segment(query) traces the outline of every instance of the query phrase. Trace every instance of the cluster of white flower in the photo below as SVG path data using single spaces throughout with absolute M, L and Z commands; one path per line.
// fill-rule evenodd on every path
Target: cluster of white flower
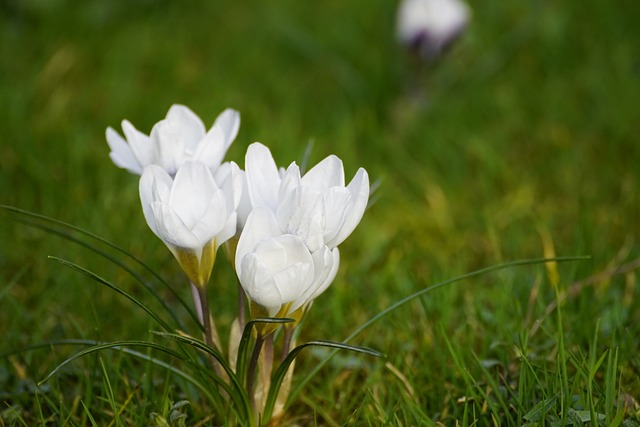
M 233 162 L 222 162 L 227 150 L 237 136 L 240 120 L 238 112 L 228 109 L 222 112 L 208 132 L 197 115 L 185 106 L 173 105 L 165 118 L 153 126 L 150 136 L 141 133 L 128 120 L 121 123 L 126 140 L 110 127 L 105 133 L 111 150 L 110 157 L 116 165 L 141 176 L 139 188 L 144 215 L 148 225 L 173 253 L 192 283 L 202 290 L 208 283 L 218 248 L 233 237 L 238 238 L 235 256 L 235 268 L 240 282 L 249 299 L 253 317 L 296 315 L 296 311 L 303 310 L 330 285 L 336 275 L 339 263 L 338 245 L 350 235 L 362 218 L 369 198 L 369 181 L 367 172 L 361 168 L 346 186 L 342 161 L 333 155 L 326 158 L 303 175 L 295 161 L 285 169 L 278 168 L 268 148 L 259 143 L 250 144 L 246 154 L 244 172 Z

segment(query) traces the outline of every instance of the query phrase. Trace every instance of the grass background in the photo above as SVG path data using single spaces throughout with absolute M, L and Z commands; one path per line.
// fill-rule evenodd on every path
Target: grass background
M 8 0 L 0 4 L 0 107 L 0 202 L 68 222 L 106 238 L 148 263 L 187 298 L 188 290 L 176 262 L 144 223 L 137 194 L 137 179 L 110 163 L 104 130 L 126 118 L 146 133 L 174 102 L 188 105 L 209 125 L 221 110 L 230 106 L 242 112 L 241 130 L 227 157 L 242 165 L 246 146 L 256 140 L 268 145 L 281 165 L 301 159 L 308 142 L 313 140 L 312 163 L 333 152 L 342 158 L 350 177 L 360 165 L 382 181 L 377 200 L 353 235 L 342 246 L 342 267 L 331 289 L 316 301 L 305 322 L 302 338 L 341 340 L 372 316 L 413 291 L 473 270 L 511 260 L 549 255 L 591 255 L 589 261 L 509 269 L 439 289 L 397 310 L 353 341 L 386 352 L 386 361 L 340 353 L 309 381 L 292 402 L 287 422 L 305 425 L 508 425 L 588 422 L 588 415 L 603 414 L 606 424 L 639 424 L 640 376 L 637 260 L 640 256 L 640 147 L 638 143 L 640 76 L 640 7 L 635 1 L 503 1 L 473 5 L 473 24 L 441 63 L 418 71 L 393 39 L 395 1 L 260 2 L 143 0 L 137 1 Z M 157 326 L 125 299 L 47 258 L 51 254 L 82 264 L 141 298 L 149 297 L 131 278 L 88 250 L 2 215 L 0 231 L 0 353 L 55 339 L 146 339 Z M 187 398 L 188 425 L 218 423 L 196 392 L 166 372 L 112 351 L 77 361 L 39 389 L 33 386 L 76 348 L 63 346 L 0 357 L 0 425 L 148 425 L 150 412 L 167 413 L 170 403 Z M 212 303 L 223 330 L 235 313 L 232 273 L 221 256 L 211 285 Z M 304 352 L 296 367 L 298 382 L 327 355 L 325 351 Z M 167 291 L 166 298 L 180 316 L 187 317 Z M 426 101 L 417 97 L 415 87 L 426 88 Z M 553 308 L 564 293 L 561 316 Z

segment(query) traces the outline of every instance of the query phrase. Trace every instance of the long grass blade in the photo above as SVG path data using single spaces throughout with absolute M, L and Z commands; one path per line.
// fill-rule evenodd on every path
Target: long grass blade
M 154 342 L 139 340 L 128 340 L 124 341 L 121 341 L 96 344 L 69 357 L 55 367 L 45 378 L 38 382 L 38 385 L 41 385 L 57 374 L 61 369 L 76 360 L 86 355 L 103 350 L 108 349 L 123 351 L 125 347 L 143 347 L 150 348 L 161 351 L 179 359 L 184 360 L 182 356 L 175 352 Z M 63 344 L 81 344 L 85 345 L 90 343 L 92 341 L 80 340 L 75 340 L 72 342 L 65 340 Z M 30 347 L 31 349 L 40 348 L 51 345 L 51 343 L 46 343 Z
M 182 355 L 172 350 L 153 342 L 137 340 L 106 343 L 91 340 L 71 339 L 44 342 L 30 346 L 1 355 L 3 356 L 56 346 L 67 345 L 79 345 L 92 346 L 80 352 L 79 352 L 65 360 L 60 364 L 42 380 L 38 384 L 40 385 L 47 381 L 56 374 L 62 368 L 72 362 L 88 354 L 108 349 L 115 350 L 149 362 L 161 367 L 182 378 L 195 386 L 206 395 L 211 402 L 217 402 L 221 399 L 218 393 L 215 397 L 211 392 L 211 388 L 206 386 L 191 375 L 173 365 L 151 356 L 134 350 L 128 347 L 143 347 L 158 350 L 175 358 L 188 363 L 192 368 L 209 373 L 208 369 L 205 369 L 189 360 Z M 215 382 L 217 378 L 212 378 Z
M 162 326 L 165 330 L 169 331 L 173 329 L 146 305 L 136 298 L 119 287 L 90 271 L 72 262 L 54 256 L 50 256 L 49 258 L 58 262 L 89 277 L 93 280 L 113 290 L 122 295 L 144 310 L 151 317 Z
M 393 311 L 419 297 L 447 285 L 508 268 L 519 266 L 542 264 L 549 262 L 571 262 L 589 260 L 590 256 L 572 256 L 570 257 L 542 258 L 519 260 L 487 267 L 446 280 L 427 287 L 408 296 L 398 301 L 380 312 L 359 327 L 342 342 L 347 343 L 358 335 L 372 324 L 384 317 Z M 311 379 L 338 351 L 334 350 L 323 360 L 318 363 L 314 368 L 297 386 L 290 395 L 287 405 L 299 394 L 302 389 Z
M 216 349 L 208 346 L 200 340 L 185 336 L 171 333 L 156 332 L 157 335 L 166 338 L 179 342 L 186 343 L 197 349 L 202 351 L 213 357 L 222 367 L 229 378 L 232 388 L 225 384 L 225 389 L 229 395 L 233 397 L 239 411 L 241 411 L 239 414 L 243 419 L 248 420 L 252 418 L 252 411 L 250 405 L 250 401 L 246 392 L 239 381 L 237 376 L 231 368 L 228 362 L 220 352 Z
M 295 319 L 287 318 L 259 318 L 248 321 L 244 328 L 242 336 L 238 347 L 237 366 L 237 376 L 240 384 L 245 384 L 248 361 L 247 358 L 249 344 L 252 332 L 253 326 L 257 324 L 264 323 L 276 324 L 281 323 L 281 324 L 295 322 Z
M 350 345 L 331 341 L 321 340 L 314 340 L 300 345 L 292 349 L 273 375 L 266 402 L 263 417 L 264 421 L 270 421 L 281 384 L 290 366 L 301 351 L 308 347 L 317 346 L 332 348 L 336 351 L 341 350 L 345 350 L 352 351 L 376 357 L 385 357 L 384 354 L 372 349 L 364 347 Z
M 147 290 L 162 306 L 175 322 L 178 329 L 186 329 L 173 310 L 168 305 L 165 298 L 160 295 L 151 284 L 130 268 L 120 261 L 106 252 L 69 234 L 60 231 L 53 228 L 23 220 L 15 220 L 21 223 L 27 225 L 37 228 L 53 235 L 58 236 L 90 250 L 100 256 L 106 259 L 117 267 L 121 269 L 131 276 Z M 186 304 L 178 298 L 179 303 Z M 196 319 L 194 311 L 192 316 Z M 187 309 L 193 311 L 190 307 Z M 201 323 L 195 322 L 199 325 Z
M 204 385 L 194 377 L 170 364 L 144 353 L 139 352 L 130 348 L 119 346 L 110 348 L 135 357 L 152 363 L 169 371 L 184 379 L 195 386 L 206 395 L 209 400 L 217 403 L 220 399 L 219 393 L 217 396 L 212 395 L 210 387 Z M 12 355 L 45 348 L 49 348 L 67 345 L 78 346 L 78 345 L 95 347 L 110 344 L 93 340 L 77 339 L 64 339 L 62 340 L 54 340 L 40 343 L 25 347 L 0 354 L 0 357 L 6 357 Z M 132 341 L 139 346 L 144 346 L 144 343 L 151 343 L 147 347 L 153 349 L 158 349 L 188 364 L 194 369 L 211 376 L 210 370 L 205 368 L 201 365 L 165 347 L 157 347 L 159 344 L 145 341 Z M 40 383 L 42 383 L 48 380 L 52 376 L 51 374 Z M 99 351 L 105 348 L 100 348 L 93 351 Z
M 180 323 L 174 313 L 167 306 L 163 298 L 143 279 L 129 268 L 112 256 L 94 246 L 71 235 L 36 222 L 27 220 L 27 218 L 52 224 L 88 237 L 124 255 L 140 266 L 151 275 L 172 294 L 175 299 L 188 313 L 197 325 L 201 326 L 197 316 L 191 305 L 186 302 L 175 289 L 154 270 L 138 258 L 115 244 L 95 234 L 83 229 L 56 219 L 24 210 L 11 206 L 0 204 L 0 208 L 15 215 L 23 216 L 25 218 L 17 218 L 13 217 L 12 219 L 25 225 L 40 229 L 48 233 L 65 239 L 88 249 L 100 256 L 105 258 L 124 270 L 145 287 L 166 309 L 179 324 Z M 181 325 L 180 329 L 185 329 Z

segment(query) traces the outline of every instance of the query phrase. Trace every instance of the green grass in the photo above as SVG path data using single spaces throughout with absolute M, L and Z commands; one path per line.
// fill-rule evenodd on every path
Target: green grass
M 308 2 L 212 1 L 176 2 L 153 0 L 134 2 L 10 1 L 0 5 L 0 105 L 3 116 L 0 139 L 0 202 L 73 224 L 107 239 L 150 266 L 178 295 L 129 257 L 72 231 L 55 228 L 109 253 L 141 280 L 89 249 L 3 214 L 0 240 L 0 354 L 47 342 L 66 340 L 112 341 L 149 339 L 173 347 L 150 332 L 161 330 L 159 324 L 124 297 L 47 257 L 53 255 L 86 268 L 145 303 L 166 322 L 180 322 L 189 334 L 198 330 L 178 298 L 191 300 L 182 272 L 161 242 L 148 230 L 139 205 L 136 178 L 111 164 L 103 131 L 126 118 L 146 133 L 174 102 L 187 104 L 208 124 L 227 106 L 241 111 L 241 131 L 227 157 L 242 164 L 247 145 L 258 140 L 269 146 L 280 164 L 301 159 L 309 141 L 313 141 L 312 163 L 333 152 L 342 158 L 349 176 L 361 165 L 382 182 L 376 201 L 352 236 L 341 247 L 341 269 L 331 289 L 316 301 L 303 326 L 301 340 L 342 340 L 386 307 L 421 289 L 474 270 L 514 260 L 547 256 L 589 255 L 590 260 L 509 268 L 438 288 L 389 313 L 350 342 L 386 353 L 386 360 L 341 351 L 310 378 L 305 377 L 331 353 L 323 348 L 304 350 L 296 363 L 295 386 L 308 379 L 290 404 L 285 424 L 316 425 L 581 425 L 638 425 L 640 421 L 640 323 L 638 275 L 640 252 L 640 147 L 638 140 L 640 77 L 639 5 L 632 1 L 505 1 L 473 5 L 473 25 L 441 63 L 423 70 L 417 79 L 427 90 L 427 103 L 407 92 L 415 70 L 393 40 L 395 3 L 380 0 Z M 0 425 L 149 425 L 152 416 L 196 426 L 223 423 L 204 393 L 174 372 L 147 360 L 162 355 L 139 349 L 148 359 L 108 349 L 73 361 L 42 385 L 36 385 L 64 360 L 86 346 L 66 344 L 0 356 Z M 211 303 L 221 330 L 226 331 L 235 314 L 234 273 L 220 255 L 211 286 Z M 143 283 L 160 295 L 154 299 Z

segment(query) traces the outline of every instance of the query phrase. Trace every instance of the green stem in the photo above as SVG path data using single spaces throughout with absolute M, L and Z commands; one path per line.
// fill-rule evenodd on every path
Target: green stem
M 214 337 L 217 337 L 217 333 L 214 328 L 215 328 L 210 315 L 206 288 L 196 286 L 198 294 L 202 316 L 201 320 L 202 320 L 204 328 L 204 339 L 206 345 L 212 348 L 220 350 L 219 343 L 216 343 Z M 222 372 L 218 363 L 213 356 L 209 356 L 213 370 L 222 378 Z
M 238 318 L 240 330 L 243 330 L 246 324 L 246 295 L 242 286 L 238 280 L 237 287 L 238 285 Z
M 265 338 L 262 334 L 258 333 L 250 360 L 248 368 L 247 382 L 246 384 L 247 388 L 247 392 L 250 397 L 252 406 L 257 413 L 254 390 L 255 384 L 255 379 L 256 375 L 259 356 L 263 345 L 265 340 Z
M 281 358 L 281 362 L 283 362 L 289 353 L 291 345 L 294 328 L 289 325 L 285 325 L 284 329 L 283 346 Z
M 274 353 L 274 335 L 273 333 L 266 336 L 264 344 L 264 348 L 262 354 L 262 360 L 259 360 L 261 372 L 261 380 L 259 384 L 263 392 L 263 398 L 261 403 L 260 412 L 264 411 L 264 403 L 270 387 L 270 382 L 273 365 Z

